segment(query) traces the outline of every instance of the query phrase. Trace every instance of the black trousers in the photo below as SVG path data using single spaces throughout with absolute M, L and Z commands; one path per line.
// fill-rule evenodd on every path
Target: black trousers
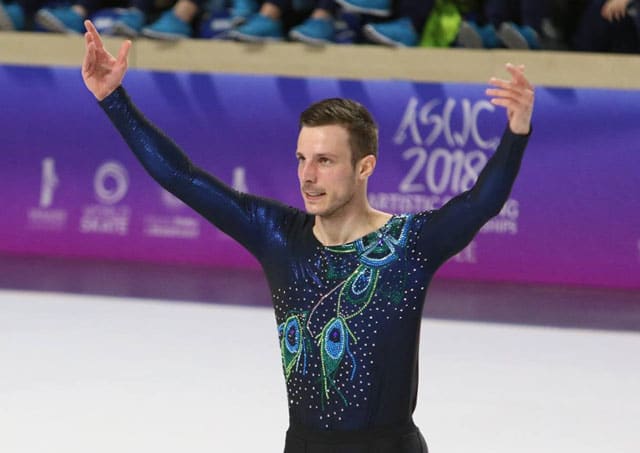
M 418 428 L 412 423 L 400 426 L 369 431 L 347 432 L 314 432 L 292 426 L 287 430 L 284 453 L 428 453 L 427 445 Z

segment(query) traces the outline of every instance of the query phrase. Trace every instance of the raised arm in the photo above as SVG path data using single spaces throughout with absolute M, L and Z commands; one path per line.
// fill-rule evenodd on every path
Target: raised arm
M 85 36 L 86 52 L 82 68 L 82 73 L 86 86 L 94 95 L 105 112 L 148 173 L 163 187 L 179 198 L 223 231 L 231 236 L 259 258 L 266 238 L 290 211 L 278 203 L 236 191 L 213 176 L 196 167 L 175 143 L 145 117 L 135 106 L 121 85 L 127 66 L 127 57 L 131 44 L 128 40 L 122 44 L 118 57 L 114 58 L 104 49 L 99 35 L 90 21 L 85 22 L 88 31 Z
M 482 170 L 476 183 L 471 189 L 455 197 L 441 208 L 433 213 L 424 228 L 422 246 L 426 255 L 441 262 L 451 257 L 466 247 L 483 225 L 490 219 L 498 214 L 507 200 L 519 169 L 523 153 L 530 133 L 534 99 L 534 89 L 524 75 L 524 67 L 507 64 L 506 69 L 512 75 L 510 80 L 491 78 L 489 82 L 493 87 L 485 91 L 491 98 L 492 104 L 506 108 L 508 123 L 497 150 Z

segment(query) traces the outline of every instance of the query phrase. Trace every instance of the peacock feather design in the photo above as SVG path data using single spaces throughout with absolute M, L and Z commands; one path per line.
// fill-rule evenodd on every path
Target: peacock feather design
M 324 327 L 321 333 L 316 337 L 320 351 L 321 363 L 321 378 L 323 387 L 323 391 L 325 398 L 329 399 L 329 390 L 333 387 L 346 405 L 348 405 L 347 401 L 338 388 L 335 383 L 335 375 L 346 355 L 351 359 L 352 367 L 350 380 L 353 380 L 356 370 L 356 362 L 354 357 L 349 348 L 350 337 L 355 342 L 358 341 L 349 328 L 344 317 L 338 316 L 329 321 Z
M 370 304 L 377 290 L 381 271 L 391 263 L 400 258 L 399 253 L 406 243 L 412 215 L 399 215 L 394 217 L 378 231 L 348 244 L 326 247 L 326 250 L 338 254 L 356 253 L 359 260 L 355 270 L 345 269 L 331 256 L 327 256 L 327 265 L 325 277 L 337 283 L 317 301 L 309 312 L 290 314 L 286 320 L 278 327 L 285 374 L 287 381 L 294 370 L 298 370 L 301 360 L 303 365 L 303 374 L 306 374 L 307 350 L 311 349 L 312 339 L 317 342 L 321 364 L 322 403 L 329 400 L 331 389 L 335 390 L 345 405 L 349 404 L 336 383 L 336 375 L 347 357 L 351 362 L 350 381 L 355 378 L 358 363 L 349 346 L 359 341 L 348 325 L 349 321 L 362 313 Z M 312 326 L 312 319 L 316 311 L 327 300 L 337 293 L 335 316 L 325 323 L 319 334 Z M 397 303 L 402 300 L 402 293 L 398 291 L 383 291 L 390 301 Z
M 345 319 L 349 319 L 357 315 L 365 309 L 374 295 L 378 280 L 379 274 L 379 270 L 365 265 L 359 265 L 356 269 L 345 281 L 338 296 L 337 313 L 343 315 Z
M 278 326 L 282 358 L 285 376 L 288 380 L 294 368 L 297 370 L 302 359 L 303 365 L 303 374 L 306 374 L 306 363 L 307 361 L 306 340 L 299 315 L 293 314 L 286 319 L 286 321 Z

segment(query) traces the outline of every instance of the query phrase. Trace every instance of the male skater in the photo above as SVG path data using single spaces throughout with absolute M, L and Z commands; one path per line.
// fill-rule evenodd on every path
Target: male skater
M 497 214 L 508 197 L 528 138 L 533 107 L 533 88 L 523 75 L 523 67 L 507 66 L 512 80 L 490 79 L 492 103 L 506 108 L 508 123 L 497 150 L 487 164 L 472 189 L 452 199 L 439 210 L 393 215 L 373 209 L 367 201 L 367 180 L 374 170 L 377 158 L 377 126 L 368 111 L 358 103 L 343 99 L 330 99 L 314 104 L 301 114 L 297 151 L 299 183 L 306 213 L 271 200 L 237 192 L 192 164 L 180 149 L 137 110 L 122 87 L 131 41 L 124 41 L 116 59 L 105 50 L 93 25 L 86 21 L 86 52 L 81 72 L 86 85 L 147 171 L 155 180 L 249 250 L 261 262 L 271 290 L 288 396 L 290 426 L 286 434 L 285 453 L 427 453 L 426 442 L 412 420 L 417 396 L 419 328 L 427 286 L 440 265 L 467 245 L 484 223 Z

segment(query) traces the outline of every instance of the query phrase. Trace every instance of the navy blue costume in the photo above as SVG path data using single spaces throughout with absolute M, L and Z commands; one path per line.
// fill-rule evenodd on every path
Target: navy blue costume
M 249 250 L 261 262 L 271 290 L 288 396 L 290 423 L 285 452 L 322 451 L 343 452 L 426 452 L 426 446 L 412 419 L 417 394 L 419 333 L 423 305 L 428 284 L 440 265 L 467 245 L 483 224 L 498 213 L 507 199 L 518 171 L 528 136 L 512 134 L 507 127 L 497 150 L 488 162 L 474 187 L 454 198 L 439 210 L 393 216 L 383 227 L 355 241 L 337 246 L 323 246 L 313 234 L 314 216 L 274 201 L 236 191 L 193 165 L 181 150 L 136 109 L 123 88 L 119 88 L 99 103 L 142 164 L 155 180 Z M 333 445 L 332 449 L 313 449 L 314 444 Z

